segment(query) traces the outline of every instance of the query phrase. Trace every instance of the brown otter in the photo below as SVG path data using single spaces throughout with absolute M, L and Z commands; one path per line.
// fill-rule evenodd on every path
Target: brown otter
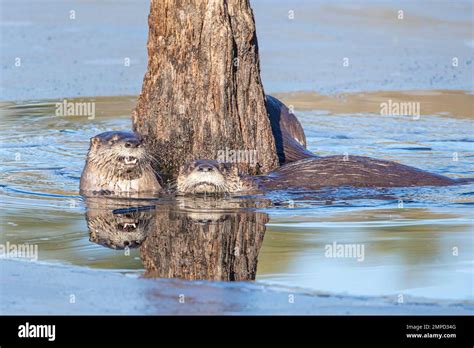
M 275 141 L 276 148 L 279 159 L 280 165 L 287 163 L 314 156 L 315 155 L 306 149 L 306 138 L 303 128 L 298 120 L 282 102 L 275 98 L 267 94 L 266 99 L 266 105 Z
M 159 192 L 162 188 L 159 182 L 159 177 L 153 169 L 152 164 L 153 159 L 150 155 L 146 153 L 141 140 L 136 134 L 129 132 L 123 132 L 113 131 L 99 134 L 91 138 L 90 145 L 85 166 L 80 181 L 80 193 L 85 195 L 108 194 L 118 195 L 144 192 L 151 193 Z
M 181 169 L 177 182 L 177 192 L 182 193 L 231 193 L 294 189 L 304 189 L 309 190 L 327 187 L 339 187 L 343 186 L 360 187 L 381 187 L 440 186 L 454 185 L 464 182 L 464 179 L 453 179 L 440 175 L 434 174 L 412 167 L 389 161 L 381 160 L 360 156 L 330 156 L 326 157 L 314 157 L 300 160 L 283 166 L 265 176 L 240 176 L 232 166 L 211 160 L 200 160 L 186 163 Z
M 177 190 L 181 193 L 225 193 L 247 191 L 250 187 L 245 187 L 245 183 L 249 180 L 245 180 L 239 175 L 237 167 L 232 165 L 211 160 L 196 160 L 187 162 L 181 168 L 177 180 Z

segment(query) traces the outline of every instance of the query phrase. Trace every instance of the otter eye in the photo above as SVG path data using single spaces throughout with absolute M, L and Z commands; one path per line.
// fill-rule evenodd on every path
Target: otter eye
M 132 147 L 132 144 L 128 142 L 126 142 L 125 145 L 126 148 L 128 148 Z

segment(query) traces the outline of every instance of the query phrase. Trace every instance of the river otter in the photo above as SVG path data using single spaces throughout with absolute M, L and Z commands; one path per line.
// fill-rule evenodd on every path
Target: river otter
M 80 181 L 80 193 L 86 195 L 104 195 L 111 194 L 118 195 L 144 192 L 151 193 L 159 192 L 162 188 L 159 182 L 159 177 L 155 172 L 152 166 L 153 159 L 145 150 L 141 140 L 136 134 L 129 132 L 123 132 L 113 131 L 99 134 L 91 138 L 90 142 L 90 146 L 86 162 Z
M 91 138 L 89 151 L 80 182 L 80 193 L 86 195 L 118 195 L 143 192 L 154 193 L 161 191 L 160 178 L 154 169 L 152 157 L 145 151 L 142 140 L 139 135 L 129 132 L 112 131 L 99 134 Z M 315 156 L 306 149 L 306 138 L 302 127 L 295 115 L 291 113 L 287 107 L 277 99 L 270 96 L 266 96 L 267 109 L 273 132 L 280 164 L 288 163 L 303 158 Z
M 249 180 L 245 180 L 239 175 L 237 167 L 226 163 L 219 162 L 212 160 L 196 160 L 187 162 L 181 168 L 177 180 L 177 190 L 181 193 L 225 193 L 245 191 L 250 189 L 244 184 Z
M 199 160 L 186 163 L 181 169 L 177 182 L 177 192 L 182 193 L 227 193 L 250 192 L 263 192 L 271 190 L 299 189 L 312 190 L 327 187 L 339 187 L 343 186 L 356 187 L 380 187 L 443 186 L 460 184 L 464 179 L 457 180 L 393 162 L 360 156 L 329 156 L 303 159 L 283 166 L 264 176 L 247 176 L 239 175 L 235 168 L 230 165 L 211 160 Z
M 282 102 L 275 98 L 267 94 L 266 99 L 266 105 L 273 133 L 275 139 L 275 143 L 280 165 L 287 163 L 314 156 L 313 153 L 306 149 L 307 144 L 305 134 L 303 128 L 298 120 Z

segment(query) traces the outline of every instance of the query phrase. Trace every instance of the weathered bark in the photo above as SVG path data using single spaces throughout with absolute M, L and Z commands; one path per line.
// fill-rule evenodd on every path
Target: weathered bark
M 252 11 L 248 0 L 152 0 L 149 18 L 148 67 L 136 109 L 132 116 L 134 130 L 143 136 L 150 150 L 158 160 L 159 169 L 166 180 L 176 176 L 179 168 L 186 160 L 201 158 L 216 159 L 220 151 L 231 150 L 247 150 L 256 151 L 257 163 L 239 163 L 240 170 L 249 174 L 265 173 L 277 167 L 278 163 L 274 139 L 265 104 L 265 97 L 260 75 L 258 48 L 255 25 Z

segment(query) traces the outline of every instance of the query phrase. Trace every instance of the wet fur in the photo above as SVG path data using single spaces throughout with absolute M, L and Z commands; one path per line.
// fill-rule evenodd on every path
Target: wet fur
M 444 186 L 459 184 L 464 181 L 449 178 L 441 175 L 431 173 L 412 167 L 389 161 L 381 160 L 360 156 L 329 156 L 303 159 L 283 166 L 265 176 L 252 177 L 239 175 L 235 170 L 226 169 L 225 173 L 221 173 L 217 170 L 214 177 L 219 178 L 220 193 L 234 193 L 252 191 L 261 191 L 295 189 L 303 189 L 310 190 L 328 187 L 381 187 Z M 187 163 L 183 168 L 178 179 L 177 191 L 181 193 L 196 193 L 193 187 L 201 187 L 200 193 L 215 193 L 211 190 L 206 191 L 207 185 L 199 186 L 201 181 L 210 182 L 210 177 L 203 180 L 199 176 L 199 172 L 194 169 L 205 160 Z M 221 166 L 215 161 L 206 160 L 206 163 L 214 165 L 218 170 Z M 238 185 L 223 183 L 223 178 L 231 183 L 238 182 Z
M 325 187 L 340 187 L 344 186 L 355 187 L 402 187 L 425 186 L 445 186 L 458 184 L 457 180 L 398 163 L 361 156 L 326 156 L 328 157 L 311 158 L 305 159 L 282 166 L 262 179 L 259 185 L 261 189 L 277 189 L 281 190 L 289 188 L 296 189 L 317 189 Z
M 183 193 L 214 193 L 219 194 L 233 192 L 238 192 L 244 190 L 243 182 L 238 174 L 237 168 L 226 164 L 211 160 L 197 160 L 188 162 L 181 168 L 177 181 L 177 191 Z M 215 170 L 204 172 L 199 172 L 198 169 L 202 165 L 212 166 Z
M 290 163 L 302 159 L 315 156 L 313 153 L 306 149 L 306 138 L 303 128 L 298 120 L 282 102 L 272 96 L 266 95 L 266 105 L 269 116 L 273 134 L 275 139 L 275 143 L 280 165 Z
M 97 194 L 103 192 L 114 194 L 146 192 L 158 192 L 162 189 L 159 180 L 159 176 L 155 172 L 152 165 L 154 160 L 146 151 L 141 143 L 141 139 L 133 133 L 127 132 L 106 132 L 91 138 L 90 146 L 85 167 L 81 176 L 80 185 L 80 190 L 81 194 Z M 126 165 L 123 158 L 130 158 L 131 156 L 137 160 L 136 164 Z M 135 144 L 129 147 L 125 144 Z

